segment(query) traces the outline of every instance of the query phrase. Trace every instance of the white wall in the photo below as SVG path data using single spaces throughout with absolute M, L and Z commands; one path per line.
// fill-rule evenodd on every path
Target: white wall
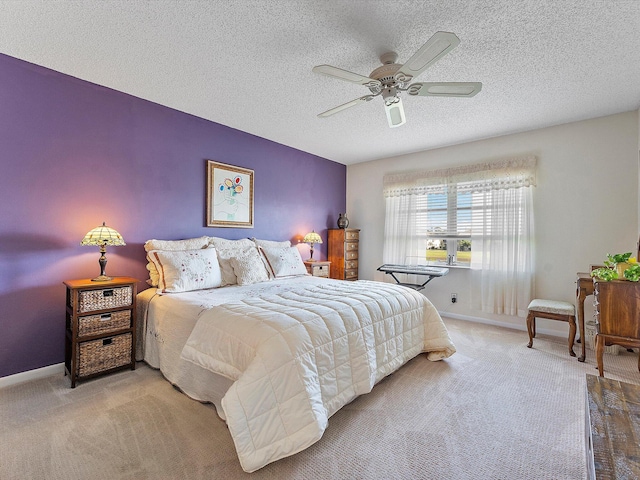
M 576 273 L 588 271 L 590 264 L 601 264 L 607 253 L 635 251 L 638 238 L 639 198 L 638 148 L 640 144 L 639 115 L 637 111 L 625 113 L 454 146 L 352 165 L 347 167 L 347 209 L 351 227 L 361 229 L 359 268 L 361 279 L 390 281 L 375 269 L 382 264 L 384 221 L 383 176 L 388 173 L 465 165 L 530 154 L 537 156 L 537 186 L 534 191 L 536 262 L 536 297 L 574 302 Z M 524 318 L 485 314 L 470 308 L 470 271 L 452 268 L 448 276 L 434 279 L 423 291 L 440 311 L 523 328 Z M 559 322 L 539 320 L 539 328 L 567 332 L 567 327 Z M 452 304 L 450 300 L 451 293 L 458 293 L 458 303 Z M 590 306 L 586 305 L 586 318 L 593 312 Z

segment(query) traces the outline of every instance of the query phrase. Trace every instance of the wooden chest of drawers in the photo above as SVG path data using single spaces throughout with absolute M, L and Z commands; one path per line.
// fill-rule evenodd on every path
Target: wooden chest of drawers
M 335 279 L 352 280 L 358 280 L 358 274 L 359 236 L 360 229 L 328 229 L 328 259 L 332 264 L 330 277 Z
M 88 279 L 65 281 L 66 289 L 65 373 L 70 375 L 72 389 L 76 386 L 77 380 L 93 377 L 123 368 L 135 369 L 136 312 L 135 301 L 137 280 L 129 277 L 116 277 L 109 281 L 95 282 Z
M 596 358 L 600 376 L 604 376 L 603 354 L 605 346 L 618 345 L 628 348 L 640 348 L 640 283 L 623 280 L 613 280 L 609 282 L 602 281 L 595 279 L 594 284 L 594 300 L 596 327 Z

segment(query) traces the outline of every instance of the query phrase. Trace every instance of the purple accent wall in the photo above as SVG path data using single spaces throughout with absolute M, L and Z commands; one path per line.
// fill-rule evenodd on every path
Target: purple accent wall
M 303 235 L 314 228 L 325 240 L 313 254 L 318 260 L 326 257 L 326 229 L 335 226 L 338 214 L 346 209 L 346 166 L 181 112 L 0 54 L 0 307 L 0 377 L 64 362 L 65 292 L 62 280 L 98 276 L 99 248 L 78 246 L 85 233 L 104 221 L 122 234 L 127 246 L 107 248 L 107 274 L 148 278 L 143 243 L 149 239 L 177 239 L 206 235 L 237 239 L 250 236 L 267 239 L 299 241 Z M 206 158 L 255 170 L 254 229 L 205 228 Z M 308 257 L 308 246 L 301 245 L 302 258 Z

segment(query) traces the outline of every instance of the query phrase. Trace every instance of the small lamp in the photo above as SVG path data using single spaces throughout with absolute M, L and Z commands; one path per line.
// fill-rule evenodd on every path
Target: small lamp
M 107 245 L 118 246 L 126 245 L 121 235 L 114 229 L 107 226 L 103 221 L 103 224 L 93 229 L 87 233 L 81 242 L 81 245 L 86 246 L 99 246 L 101 255 L 99 261 L 101 269 L 101 275 L 91 280 L 97 282 L 110 280 L 113 278 L 106 276 L 105 271 L 107 260 L 105 254 Z
M 321 238 L 319 234 L 314 231 L 311 232 L 306 234 L 303 239 L 303 243 L 306 243 L 310 245 L 310 259 L 307 261 L 314 262 L 313 258 L 314 244 L 321 244 L 323 243 Z

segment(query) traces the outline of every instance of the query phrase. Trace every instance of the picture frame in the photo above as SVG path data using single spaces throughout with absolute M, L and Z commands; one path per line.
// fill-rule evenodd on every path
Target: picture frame
M 254 228 L 254 170 L 230 165 L 207 159 L 207 171 L 206 226 L 214 227 Z

